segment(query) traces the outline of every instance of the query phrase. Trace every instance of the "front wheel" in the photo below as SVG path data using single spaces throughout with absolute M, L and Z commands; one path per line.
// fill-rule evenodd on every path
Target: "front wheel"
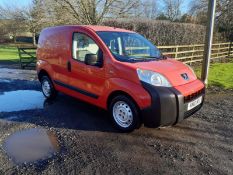
M 54 99 L 56 97 L 57 93 L 57 92 L 54 87 L 52 82 L 48 76 L 43 76 L 41 79 L 41 85 L 42 91 L 44 95 L 47 99 Z
M 134 102 L 129 98 L 123 95 L 119 95 L 112 99 L 109 109 L 110 114 L 112 118 L 112 120 L 115 126 L 120 130 L 125 132 L 129 132 L 139 127 L 141 122 L 140 123 L 139 113 L 138 109 Z

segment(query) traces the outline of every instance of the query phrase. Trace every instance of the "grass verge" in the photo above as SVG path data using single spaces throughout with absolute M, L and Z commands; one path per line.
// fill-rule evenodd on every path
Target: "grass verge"
M 233 89 L 233 62 L 228 62 L 230 63 L 212 63 L 210 66 L 208 82 L 209 86 L 215 86 L 220 87 L 224 89 Z M 198 77 L 200 77 L 201 73 L 201 68 L 199 67 L 200 68 L 196 68 L 195 71 Z
M 15 62 L 19 61 L 18 51 L 16 46 L 2 45 L 0 45 L 0 61 L 3 62 Z

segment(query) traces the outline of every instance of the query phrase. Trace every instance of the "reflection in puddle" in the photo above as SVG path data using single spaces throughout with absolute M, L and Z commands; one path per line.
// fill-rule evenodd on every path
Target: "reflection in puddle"
M 4 92 L 4 93 L 0 95 L 0 112 L 9 112 L 25 110 L 41 108 L 43 108 L 44 98 L 43 94 L 39 91 L 29 90 L 16 90 L 18 91 L 14 91 Z
M 16 120 L 20 118 L 19 116 L 10 116 L 3 119 L 5 119 L 11 121 L 12 121 Z
M 0 79 L 0 83 L 10 83 L 12 81 L 5 79 Z
M 43 160 L 50 158 L 60 150 L 59 145 L 56 137 L 53 133 L 49 132 L 44 129 L 39 129 L 34 128 L 26 130 L 15 133 L 7 138 L 3 146 L 5 151 L 12 160 L 17 164 L 30 163 Z

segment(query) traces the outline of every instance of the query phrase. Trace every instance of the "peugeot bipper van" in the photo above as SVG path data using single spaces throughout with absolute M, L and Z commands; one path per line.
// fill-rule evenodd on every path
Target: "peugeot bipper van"
M 190 67 L 183 63 L 166 57 L 149 41 L 139 34 L 128 30 L 110 27 L 100 26 L 77 26 L 62 26 L 46 28 L 40 34 L 37 52 L 37 72 L 44 96 L 49 99 L 54 98 L 59 91 L 109 111 L 110 116 L 115 126 L 119 129 L 126 132 L 138 128 L 143 124 L 148 127 L 155 127 L 173 125 L 188 117 L 193 114 L 201 108 L 203 103 L 205 92 L 205 87 L 202 81 L 198 79 L 193 71 Z

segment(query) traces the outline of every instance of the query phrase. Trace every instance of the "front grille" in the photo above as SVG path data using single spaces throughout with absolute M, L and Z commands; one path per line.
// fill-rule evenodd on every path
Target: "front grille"
M 184 103 L 190 102 L 191 101 L 199 96 L 200 96 L 200 95 L 205 93 L 205 88 L 202 89 L 189 95 L 184 97 Z

